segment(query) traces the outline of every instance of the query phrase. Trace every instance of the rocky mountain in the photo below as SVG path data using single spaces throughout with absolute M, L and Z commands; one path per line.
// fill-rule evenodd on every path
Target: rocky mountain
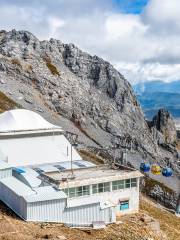
M 166 83 L 162 81 L 153 81 L 143 82 L 139 83 L 134 86 L 133 87 L 136 93 L 139 102 L 140 102 L 144 112 L 147 118 L 150 119 L 155 115 L 160 108 L 166 108 L 173 116 L 173 117 L 177 119 L 180 118 L 180 79 L 179 81 L 175 81 L 168 83 Z
M 143 154 L 150 158 L 162 159 L 164 155 L 170 154 L 172 160 L 174 156 L 171 153 L 162 151 L 158 146 L 158 141 L 152 137 L 151 130 L 145 120 L 143 113 L 134 93 L 129 83 L 111 64 L 96 56 L 92 56 L 82 51 L 72 44 L 65 44 L 58 40 L 52 39 L 48 41 L 40 41 L 29 32 L 13 30 L 9 32 L 3 31 L 0 32 L 0 90 L 3 92 L 20 106 L 40 112 L 46 118 L 61 126 L 68 131 L 77 133 L 79 136 L 79 141 L 82 145 L 100 148 L 112 146 L 117 143 L 123 147 L 128 146 L 136 153 Z
M 157 114 L 153 117 L 152 121 L 149 122 L 149 125 L 151 129 L 154 139 L 158 139 L 159 144 L 175 144 L 177 140 L 177 132 L 176 128 L 175 123 L 171 115 L 168 111 L 164 109 L 160 109 Z M 154 134 L 155 132 L 155 136 Z

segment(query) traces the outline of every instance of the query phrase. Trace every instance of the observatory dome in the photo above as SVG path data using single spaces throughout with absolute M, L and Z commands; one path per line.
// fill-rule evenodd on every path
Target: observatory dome
M 21 131 L 38 130 L 42 130 L 55 129 L 62 130 L 61 127 L 53 125 L 47 121 L 37 113 L 29 110 L 23 109 L 17 109 L 13 110 L 7 111 L 1 114 L 0 115 L 0 132 L 17 131 Z

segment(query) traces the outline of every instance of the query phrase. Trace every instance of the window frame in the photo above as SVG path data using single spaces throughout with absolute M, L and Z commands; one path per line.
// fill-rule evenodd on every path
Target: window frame
M 123 180 L 115 180 L 117 181 L 112 181 L 112 191 L 121 190 L 125 188 L 125 181 Z
M 98 193 L 101 194 L 99 193 L 111 192 L 111 182 L 101 182 L 103 183 L 92 184 L 92 194 L 96 194 Z
M 62 189 L 67 195 L 69 198 L 77 197 L 88 196 L 90 195 L 90 185 L 86 185 L 82 186 L 74 187 Z
M 125 187 L 126 189 L 131 188 L 131 179 L 125 179 Z
M 137 187 L 137 178 L 131 178 L 131 189 L 133 187 Z

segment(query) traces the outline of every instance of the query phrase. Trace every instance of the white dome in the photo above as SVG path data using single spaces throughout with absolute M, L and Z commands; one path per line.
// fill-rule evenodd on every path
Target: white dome
M 21 109 L 17 109 L 13 110 L 7 111 L 1 114 L 0 115 L 0 132 L 15 131 L 25 131 L 29 130 L 54 129 L 61 129 L 61 127 L 56 126 L 52 124 L 45 120 L 45 119 L 35 112 L 29 110 Z

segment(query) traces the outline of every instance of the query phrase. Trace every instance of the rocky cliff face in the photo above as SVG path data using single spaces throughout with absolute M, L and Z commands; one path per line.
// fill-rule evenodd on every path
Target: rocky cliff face
M 154 116 L 152 122 L 151 121 L 151 126 L 156 128 L 156 129 L 159 133 L 159 135 L 161 139 L 160 141 L 163 143 L 170 144 L 174 144 L 177 140 L 177 133 L 175 123 L 172 117 L 168 111 L 164 109 L 160 109 L 157 114 L 157 115 Z
M 160 156 L 157 141 L 153 139 L 151 132 L 144 118 L 143 114 L 130 85 L 127 81 L 111 64 L 96 56 L 92 56 L 80 50 L 72 44 L 65 44 L 58 40 L 52 39 L 49 41 L 40 41 L 30 33 L 26 31 L 17 31 L 13 30 L 9 32 L 1 31 L 0 36 L 0 89 L 4 92 L 20 105 L 29 109 L 39 111 L 47 118 L 61 125 L 65 130 L 76 131 L 83 136 L 81 141 L 88 145 L 103 147 L 111 146 L 116 142 L 124 146 L 130 146 L 134 151 L 144 153 L 149 156 L 154 157 Z

